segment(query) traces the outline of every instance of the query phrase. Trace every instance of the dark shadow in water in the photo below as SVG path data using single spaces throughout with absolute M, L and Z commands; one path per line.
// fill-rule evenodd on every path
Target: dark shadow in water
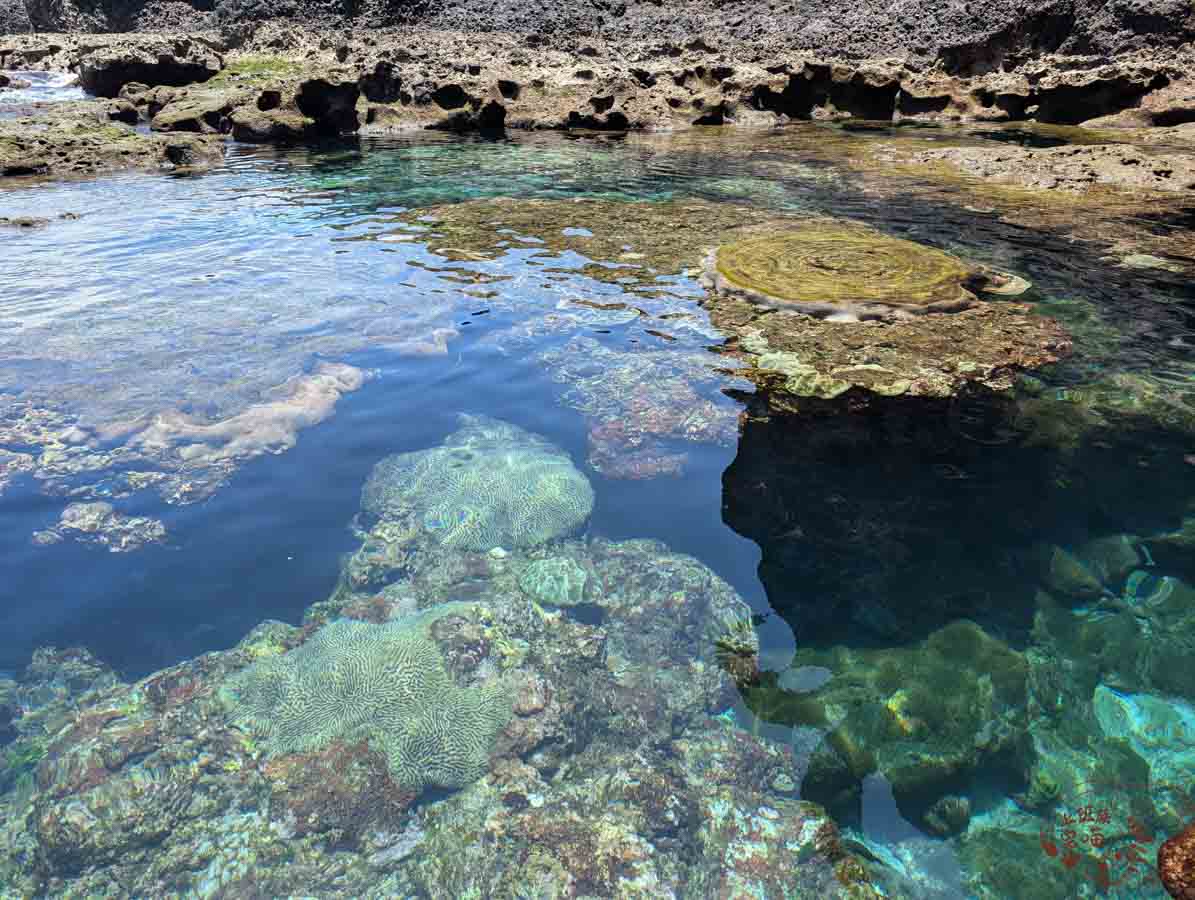
M 1014 645 L 1024 644 L 1031 626 L 1040 571 L 1034 549 L 1050 543 L 1068 547 L 1091 538 L 1121 533 L 1152 534 L 1179 527 L 1188 497 L 1195 493 L 1195 468 L 1184 462 L 1185 438 L 1159 430 L 1091 430 L 1074 451 L 1025 445 L 1009 399 L 981 396 L 950 401 L 892 400 L 853 407 L 848 400 L 802 416 L 749 420 L 742 433 L 736 458 L 723 477 L 725 523 L 761 547 L 760 577 L 772 607 L 787 619 L 800 645 L 886 645 L 920 639 L 955 619 L 970 618 Z

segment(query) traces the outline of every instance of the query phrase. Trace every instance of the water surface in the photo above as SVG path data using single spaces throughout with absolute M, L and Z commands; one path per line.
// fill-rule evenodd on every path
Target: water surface
M 765 675 L 731 714 L 743 728 L 812 752 L 839 731 L 872 743 L 878 771 L 802 784 L 802 795 L 826 805 L 876 864 L 955 896 L 997 896 L 1034 871 L 1044 898 L 1077 889 L 1039 840 L 1074 799 L 1045 786 L 1105 780 L 1112 806 L 1162 788 L 1108 776 L 1110 748 L 1128 746 L 1157 779 L 1186 745 L 1149 738 L 1153 697 L 1184 711 L 1195 699 L 1190 677 L 1161 678 L 1147 647 L 1168 626 L 1168 658 L 1195 663 L 1195 606 L 1159 613 L 1146 602 L 1163 578 L 1195 598 L 1187 518 L 1195 487 L 1192 433 L 1192 287 L 1172 271 L 1122 266 L 1123 245 L 1049 224 L 1033 227 L 937 186 L 862 172 L 825 151 L 843 132 L 813 126 L 744 138 L 715 130 L 693 137 L 467 139 L 442 137 L 278 150 L 233 147 L 225 167 L 194 177 L 123 176 L 30 186 L 0 194 L 0 214 L 53 217 L 46 229 L 0 235 L 0 386 L 1 510 L 0 669 L 20 670 L 38 645 L 84 645 L 130 678 L 236 642 L 264 618 L 292 621 L 335 588 L 365 478 L 383 456 L 439 445 L 464 413 L 483 413 L 547 437 L 584 469 L 597 494 L 589 534 L 615 539 L 651 537 L 700 560 L 733 585 L 757 613 Z M 442 246 L 425 236 L 438 206 L 494 198 L 721 204 L 844 217 L 1020 275 L 1034 283 L 1028 299 L 1075 334 L 1074 357 L 1027 380 L 1013 396 L 894 402 L 867 416 L 738 422 L 755 399 L 701 308 L 697 272 L 637 273 L 637 235 L 627 235 L 624 279 L 576 251 L 544 252 L 557 234 L 583 238 L 604 222 L 552 220 L 530 235 L 494 228 L 495 254 Z M 118 515 L 160 521 L 166 538 L 123 554 L 57 525 L 66 505 L 108 501 Z M 945 793 L 970 805 L 970 826 L 925 828 L 943 793 L 940 777 L 923 793 L 887 783 L 902 747 L 915 745 L 961 763 Z M 362 380 L 333 393 L 313 422 L 283 417 L 277 432 L 210 433 L 347 364 Z M 663 428 L 645 447 L 601 444 L 638 389 L 637 416 L 667 418 L 678 403 L 702 408 L 701 429 Z M 1004 131 L 955 134 L 916 129 L 908 140 L 1055 143 L 1064 138 Z M 987 708 L 992 722 L 972 721 L 986 691 L 1012 677 L 1016 702 Z M 938 709 L 962 675 L 964 693 L 980 686 L 966 710 Z M 1110 229 L 1182 230 L 1182 218 L 1134 223 L 1129 216 Z M 629 479 L 609 458 L 625 451 L 654 477 Z M 906 130 L 852 131 L 849 140 L 901 142 Z M 1103 892 L 1162 897 L 1158 883 L 1146 880 Z M 173 430 L 162 442 L 135 438 L 163 414 Z M 1154 810 L 1158 830 L 1175 827 L 1176 805 Z M 987 655 L 952 659 L 964 637 Z M 1111 563 L 1113 541 L 1131 548 L 1132 562 Z M 1059 679 L 1056 707 L 1042 705 L 1047 680 Z M 1137 405 L 1141 414 L 1114 420 L 1105 411 Z M 981 741 L 1004 749 L 974 755 Z

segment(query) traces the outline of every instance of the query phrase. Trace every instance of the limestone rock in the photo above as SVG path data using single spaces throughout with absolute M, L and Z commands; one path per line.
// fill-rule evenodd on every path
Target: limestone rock
M 117 97 L 125 83 L 137 82 L 155 86 L 161 85 L 179 86 L 206 81 L 218 73 L 223 64 L 220 56 L 205 43 L 195 40 L 180 38 L 172 40 L 163 39 L 154 43 L 143 41 L 116 43 L 99 48 L 83 57 L 79 65 L 80 84 L 88 91 L 103 97 Z

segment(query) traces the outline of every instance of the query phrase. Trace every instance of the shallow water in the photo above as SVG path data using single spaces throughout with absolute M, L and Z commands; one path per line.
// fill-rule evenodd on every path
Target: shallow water
M 20 105 L 45 102 L 59 102 L 85 99 L 85 93 L 77 82 L 77 76 L 63 73 L 19 70 L 5 70 L 4 74 L 15 82 L 28 84 L 27 87 L 10 87 L 0 91 L 0 116 L 4 116 L 10 109 Z
M 1141 647 L 1170 622 L 1168 658 L 1195 664 L 1195 607 L 1153 615 L 1128 590 L 1125 571 L 1102 573 L 1094 596 L 1048 596 L 1052 552 L 1084 577 L 1099 566 L 1086 543 L 1128 534 L 1141 573 L 1195 581 L 1193 545 L 1176 538 L 1195 495 L 1192 288 L 1181 274 L 1119 265 L 1124 249 L 1052 226 L 1031 227 L 905 176 L 877 194 L 874 179 L 826 151 L 844 132 L 810 127 L 746 138 L 714 131 L 694 137 L 464 139 L 441 137 L 280 150 L 234 147 L 223 169 L 189 177 L 129 175 L 0 192 L 0 214 L 50 216 L 48 228 L 0 235 L 0 449 L 0 560 L 0 669 L 20 670 L 38 645 L 84 645 L 129 679 L 236 642 L 265 618 L 293 621 L 335 589 L 366 477 L 383 456 L 440 445 L 464 413 L 483 413 L 541 435 L 564 450 L 591 480 L 596 497 L 587 532 L 610 539 L 655 538 L 698 559 L 735 587 L 756 613 L 763 650 L 764 677 L 729 714 L 740 727 L 790 745 L 828 746 L 839 727 L 880 749 L 873 771 L 807 781 L 800 794 L 828 806 L 875 867 L 945 896 L 1004 896 L 1023 877 L 1036 877 L 1036 896 L 1163 896 L 1158 882 L 1118 869 L 1109 883 L 1068 870 L 1044 840 L 1091 782 L 1114 815 L 1169 783 L 1195 736 L 1158 740 L 1148 715 L 1155 695 L 1181 712 L 1195 704 L 1195 681 L 1161 678 Z M 429 239 L 424 207 L 497 198 L 722 204 L 845 217 L 1030 279 L 1029 300 L 1075 334 L 1074 357 L 1028 380 L 1014 400 L 978 397 L 942 403 L 894 402 L 875 416 L 737 423 L 753 394 L 696 300 L 704 293 L 691 267 L 643 273 L 640 234 L 628 234 L 622 268 L 608 277 L 577 249 L 552 250 L 561 235 L 584 242 L 602 222 L 549 220 L 533 235 L 494 226 L 485 253 Z M 1033 674 L 998 711 L 965 693 L 967 710 L 929 709 L 932 696 L 1002 680 L 1010 663 L 951 659 L 960 621 L 972 621 Z M 903 741 L 947 758 L 1008 725 L 1018 735 L 924 792 L 892 793 Z M 161 522 L 160 539 L 120 554 L 102 544 L 107 532 L 70 531 L 57 523 L 67 503 L 110 502 L 117 514 Z M 358 369 L 362 383 L 340 384 L 307 420 L 284 411 L 264 434 L 253 415 L 343 363 Z M 1126 373 L 1157 402 L 1148 415 L 1065 428 L 1075 410 L 1087 410 Z M 702 410 L 697 426 L 663 428 L 643 446 L 598 446 L 605 428 L 631 415 L 667 417 L 680 405 Z M 888 129 L 850 132 L 851 140 L 1062 142 L 1053 135 Z M 921 818 L 942 793 L 968 798 L 970 831 L 927 834 Z M 826 718 L 860 706 L 889 714 L 905 738 Z M 1143 785 L 1108 761 L 1126 745 L 1154 773 Z M 1187 808 L 1168 794 L 1150 824 L 1171 830 Z M 1115 230 L 1183 230 L 1182 218 L 1150 222 L 1115 219 Z M 628 479 L 609 454 L 632 453 L 645 478 Z M 1041 684 L 1060 678 L 1058 709 L 1043 708 Z M 149 441 L 147 423 L 166 413 L 168 426 Z M 1136 672 L 1116 671 L 1119 658 L 1139 660 Z

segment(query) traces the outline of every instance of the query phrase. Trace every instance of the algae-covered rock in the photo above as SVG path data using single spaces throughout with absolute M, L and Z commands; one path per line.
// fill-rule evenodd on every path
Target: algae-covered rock
M 579 605 L 584 602 L 588 573 L 571 559 L 559 557 L 533 561 L 520 575 L 519 584 L 524 593 L 541 603 L 558 607 Z
M 1141 540 L 1132 535 L 1120 534 L 1090 540 L 1078 548 L 1076 555 L 1086 563 L 1088 568 L 1105 584 L 1117 584 L 1132 570 L 1142 563 L 1142 558 L 1137 546 Z
M 940 250 L 884 234 L 865 227 L 843 223 L 815 221 L 766 236 L 752 237 L 720 246 L 707 262 L 707 273 L 717 291 L 742 293 L 752 299 L 793 305 L 813 315 L 860 318 L 882 316 L 895 311 L 913 313 L 962 310 L 979 302 L 969 288 L 983 289 L 989 281 L 980 270 Z
M 1050 590 L 1078 599 L 1093 598 L 1104 592 L 1104 586 L 1100 578 L 1082 560 L 1063 548 L 1055 546 L 1044 551 L 1043 574 L 1043 581 Z
M 592 510 L 594 497 L 591 485 L 563 451 L 545 439 L 508 423 L 480 416 L 462 416 L 463 426 L 438 447 L 387 457 L 374 468 L 362 494 L 362 509 L 383 520 L 413 518 L 419 527 L 446 547 L 464 550 L 487 550 L 498 545 L 506 548 L 531 546 L 570 534 L 582 527 Z
M 270 754 L 309 752 L 339 741 L 350 744 L 367 739 L 386 755 L 393 775 L 401 785 L 417 792 L 428 786 L 460 788 L 483 774 L 495 736 L 511 716 L 510 688 L 498 677 L 468 688 L 456 684 L 447 670 L 439 647 L 427 631 L 439 619 L 452 614 L 456 608 L 448 605 L 405 620 L 378 625 L 342 620 L 329 623 L 301 646 L 283 655 L 260 659 L 228 681 L 221 692 L 233 722 L 257 736 Z
M 952 313 L 931 312 L 914 317 L 858 322 L 815 316 L 784 306 L 769 310 L 746 298 L 722 293 L 705 300 L 713 324 L 732 337 L 727 349 L 752 365 L 746 373 L 763 393 L 772 409 L 798 413 L 808 401 L 831 400 L 846 395 L 865 397 L 952 397 L 971 384 L 1002 392 L 1013 387 L 1018 373 L 1044 366 L 1070 354 L 1071 342 L 1059 324 L 1018 303 L 983 303 Z
M 971 622 L 959 621 L 939 630 L 918 645 L 905 648 L 797 650 L 793 666 L 818 666 L 834 673 L 816 692 L 800 693 L 786 690 L 769 677 L 745 694 L 748 707 L 765 721 L 831 729 L 811 760 L 801 795 L 836 808 L 857 796 L 862 778 L 875 771 L 890 781 L 902 815 L 919 822 L 930 807 L 987 766 L 1000 767 L 1002 755 L 1020 741 L 1026 726 L 1026 683 L 1028 667 L 1024 657 Z
M 35 115 L 0 119 L 0 176 L 94 174 L 106 171 L 129 168 L 170 170 L 213 165 L 222 159 L 223 149 L 217 138 L 195 134 L 142 134 L 126 124 L 109 120 L 109 112 L 92 103 L 49 104 L 45 109 L 35 110 Z M 119 110 L 112 110 L 117 119 L 125 114 Z

